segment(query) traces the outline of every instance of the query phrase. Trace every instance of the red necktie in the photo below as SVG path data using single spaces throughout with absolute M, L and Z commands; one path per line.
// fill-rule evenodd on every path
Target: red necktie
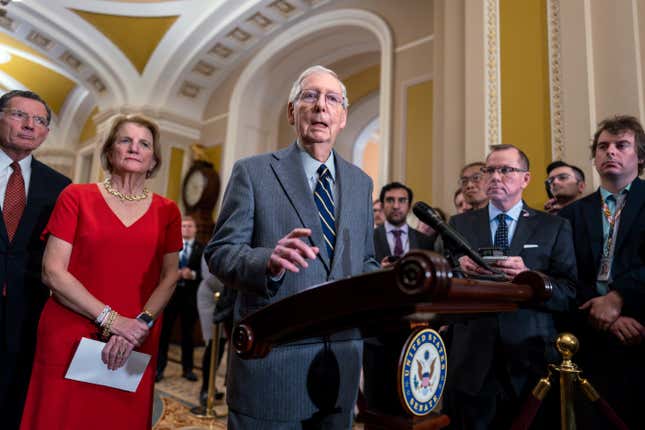
M 24 180 L 21 171 L 20 165 L 14 161 L 11 165 L 13 171 L 8 180 L 3 205 L 3 216 L 10 243 L 13 239 L 23 212 L 26 205 L 26 200 Z
M 399 257 L 403 255 L 403 247 L 402 243 L 401 236 L 403 232 L 399 229 L 393 229 L 392 232 L 395 238 L 394 256 L 395 256 Z

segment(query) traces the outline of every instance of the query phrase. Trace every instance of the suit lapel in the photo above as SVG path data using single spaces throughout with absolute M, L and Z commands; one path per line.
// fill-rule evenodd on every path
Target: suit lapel
M 381 225 L 376 228 L 376 232 L 374 238 L 375 255 L 380 257 L 382 253 L 385 256 L 390 255 L 389 245 L 387 241 L 385 226 Z M 384 252 L 380 253 L 381 250 L 384 250 Z
M 510 256 L 518 256 L 522 251 L 524 246 L 532 235 L 535 229 L 535 212 L 530 208 L 524 204 L 519 216 L 516 228 L 510 245 L 509 252 Z
M 347 177 L 349 170 L 346 162 L 333 151 L 331 155 L 335 157 L 336 179 L 335 211 L 336 227 L 336 242 L 334 252 L 334 256 L 339 256 L 343 253 L 345 242 L 342 233 L 349 223 L 348 217 L 350 213 L 357 213 L 349 207 L 356 202 L 351 199 L 350 181 Z M 331 267 L 333 272 L 334 267 L 340 259 L 335 257 Z
M 319 256 L 329 271 L 330 263 L 323 239 L 323 235 L 318 213 L 313 197 L 313 193 L 310 188 L 302 166 L 302 163 L 297 145 L 294 143 L 292 146 L 275 154 L 276 159 L 271 162 L 271 166 L 286 195 L 294 209 L 303 227 L 311 229 L 312 233 L 310 240 L 311 245 L 319 247 Z
M 641 211 L 641 207 L 645 204 L 645 182 L 637 178 L 631 185 L 626 204 L 620 217 L 616 245 L 614 253 L 621 247 L 628 235 L 629 231 L 633 225 L 636 218 Z
M 492 247 L 493 245 L 491 237 L 490 228 L 489 214 L 488 209 L 488 205 L 482 209 L 479 209 L 479 213 L 477 217 L 475 217 L 475 221 L 472 225 L 472 233 L 471 237 L 478 239 L 478 243 L 474 244 L 476 249 L 484 247 Z M 485 231 L 485 234 L 480 234 Z
M 408 226 L 409 246 L 410 250 L 419 248 L 418 239 L 418 237 L 415 230 L 412 229 L 412 227 Z
M 594 193 L 593 193 L 590 199 L 586 199 L 581 202 L 581 208 L 585 222 L 587 233 L 591 246 L 593 258 L 593 262 L 598 262 L 602 251 L 603 241 L 603 229 L 601 207 L 601 200 L 600 193 L 598 190 Z

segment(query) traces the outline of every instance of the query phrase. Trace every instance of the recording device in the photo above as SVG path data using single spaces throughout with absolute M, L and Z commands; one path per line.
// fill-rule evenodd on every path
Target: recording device
M 545 187 L 547 195 L 549 199 L 554 198 L 554 196 L 552 192 L 551 191 L 550 185 L 548 181 L 545 181 Z
M 505 255 L 503 250 L 499 248 L 493 247 L 482 247 L 478 249 L 478 252 L 486 262 L 493 262 L 507 259 L 509 256 Z
M 399 260 L 400 258 L 399 256 L 389 255 L 391 256 L 387 256 L 387 261 L 391 263 L 393 263 Z
M 453 228 L 444 222 L 441 218 L 430 206 L 423 202 L 419 201 L 413 205 L 413 213 L 423 222 L 435 229 L 442 237 L 446 245 L 451 247 L 453 252 L 461 252 L 468 256 L 478 265 L 496 274 L 502 273 L 489 265 L 468 243 L 464 237 Z

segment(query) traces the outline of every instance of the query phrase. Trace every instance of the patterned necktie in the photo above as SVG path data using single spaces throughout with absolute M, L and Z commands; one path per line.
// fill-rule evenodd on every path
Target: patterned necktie
M 21 217 L 23 213 L 26 203 L 25 185 L 20 166 L 15 160 L 11 165 L 13 171 L 8 180 L 3 205 L 3 216 L 10 243 L 13 239 Z
M 507 215 L 503 213 L 497 215 L 498 226 L 495 233 L 494 242 L 494 247 L 501 249 L 506 256 L 509 247 L 508 240 L 508 227 L 506 221 Z
M 184 246 L 180 254 L 179 264 L 179 268 L 183 268 L 187 266 L 188 254 L 188 242 L 184 240 Z
M 395 242 L 395 244 L 393 254 L 398 257 L 402 256 L 403 254 L 403 247 L 402 243 L 401 236 L 403 232 L 399 229 L 395 229 L 391 231 L 394 236 Z
M 317 170 L 319 177 L 314 192 L 314 199 L 317 206 L 322 228 L 323 235 L 329 258 L 331 259 L 334 251 L 336 231 L 335 228 L 335 210 L 330 181 L 327 179 L 332 176 L 326 166 L 323 163 Z

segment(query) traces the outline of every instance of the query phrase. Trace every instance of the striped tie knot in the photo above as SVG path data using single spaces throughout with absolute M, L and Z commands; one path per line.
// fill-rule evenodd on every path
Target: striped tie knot
M 317 169 L 318 177 L 314 192 L 314 198 L 318 211 L 322 229 L 324 242 L 330 259 L 332 258 L 334 249 L 336 232 L 335 227 L 335 209 L 333 196 L 330 182 L 331 174 L 326 165 L 323 164 Z

